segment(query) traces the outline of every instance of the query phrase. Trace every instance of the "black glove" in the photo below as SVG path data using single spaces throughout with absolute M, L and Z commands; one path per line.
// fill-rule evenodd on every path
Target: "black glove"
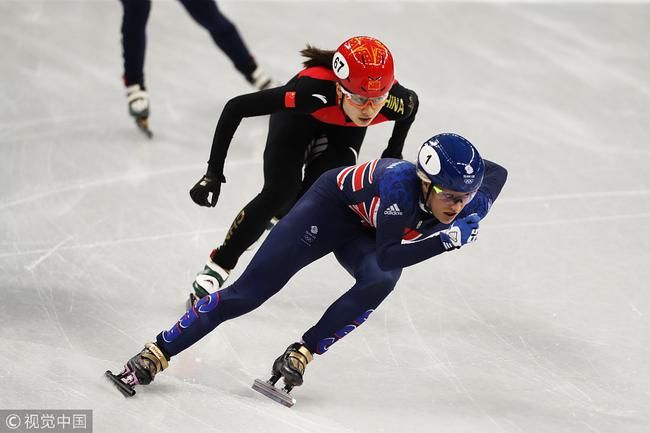
M 223 176 L 218 176 L 208 171 L 194 186 L 190 191 L 190 195 L 193 201 L 200 206 L 213 207 L 216 205 L 219 196 L 222 180 L 223 182 Z M 209 193 L 213 194 L 208 202 Z
M 388 158 L 403 159 L 402 155 L 401 150 L 394 150 L 389 147 L 388 147 L 381 153 L 381 158 Z

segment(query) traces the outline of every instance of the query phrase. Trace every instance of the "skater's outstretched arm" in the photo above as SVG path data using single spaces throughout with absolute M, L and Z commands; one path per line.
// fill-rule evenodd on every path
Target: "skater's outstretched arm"
M 285 86 L 260 91 L 231 98 L 225 106 L 220 117 L 214 134 L 210 157 L 206 174 L 190 189 L 190 196 L 195 203 L 201 206 L 212 207 L 216 205 L 220 192 L 221 186 L 226 180 L 223 173 L 226 155 L 234 134 L 243 118 L 269 114 L 283 110 L 285 106 L 284 102 Z
M 442 253 L 459 247 L 473 241 L 478 227 L 478 222 L 486 216 L 492 204 L 499 194 L 507 178 L 507 173 L 506 169 L 495 163 L 485 160 L 485 174 L 484 181 L 474 197 L 458 215 L 451 225 L 442 225 L 440 231 L 432 233 L 414 241 L 402 241 L 402 234 L 407 222 L 412 216 L 405 213 L 396 212 L 391 210 L 397 204 L 398 209 L 412 209 L 413 205 L 408 204 L 415 198 L 403 192 L 413 189 L 404 184 L 408 179 L 400 174 L 399 170 L 394 170 L 386 174 L 381 185 L 380 207 L 378 212 L 377 231 L 376 235 L 378 263 L 382 269 L 387 270 L 407 267 Z M 456 243 L 450 242 L 448 232 L 449 228 L 457 231 L 458 238 Z
M 203 206 L 215 206 L 220 192 L 221 184 L 225 182 L 224 167 L 228 149 L 237 128 L 243 118 L 276 113 L 282 111 L 290 111 L 297 114 L 310 114 L 320 110 L 337 106 L 336 86 L 332 81 L 317 79 L 307 76 L 302 77 L 298 75 L 283 86 L 233 98 L 225 106 L 219 119 L 214 135 L 207 172 L 191 190 L 190 194 L 194 202 Z
M 259 116 L 284 111 L 288 111 L 299 114 L 309 114 L 337 104 L 335 85 L 330 81 L 315 79 L 311 77 L 298 75 L 282 86 L 232 98 L 225 106 L 220 117 L 215 130 L 208 166 L 208 171 L 218 178 L 225 179 L 223 174 L 225 161 L 229 145 L 238 126 L 243 118 Z
M 476 213 L 482 219 L 487 215 L 493 203 L 497 198 L 507 179 L 507 170 L 503 167 L 491 161 L 484 159 L 485 167 L 485 173 L 482 185 L 474 198 L 463 210 L 459 216 L 461 217 Z
M 231 99 L 225 105 L 217 124 L 213 138 L 210 156 L 208 163 L 208 172 L 225 183 L 225 178 L 223 174 L 225 161 L 228 149 L 235 132 L 243 118 L 265 115 L 285 110 L 284 97 L 286 90 L 284 86 L 238 96 Z

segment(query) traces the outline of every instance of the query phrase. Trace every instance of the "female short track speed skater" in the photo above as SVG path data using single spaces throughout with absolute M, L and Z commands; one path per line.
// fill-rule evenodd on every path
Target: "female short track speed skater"
M 336 51 L 325 51 L 308 46 L 301 53 L 306 57 L 305 68 L 283 86 L 233 98 L 225 106 L 216 127 L 207 172 L 191 190 L 190 195 L 197 204 L 204 206 L 215 206 L 224 178 L 224 167 L 227 151 L 235 131 L 243 118 L 271 113 L 264 158 L 264 185 L 260 193 L 243 208 L 233 221 L 222 245 L 212 251 L 204 268 L 195 279 L 189 302 L 194 302 L 221 287 L 243 252 L 261 236 L 273 218 L 284 214 L 319 176 L 327 170 L 344 165 L 354 165 L 368 126 L 387 121 L 395 121 L 390 139 L 381 157 L 401 158 L 405 139 L 417 112 L 418 102 L 416 93 L 404 87 L 395 80 L 393 56 L 387 47 L 377 39 L 359 35 L 343 42 Z M 310 143 L 322 144 L 320 140 L 327 142 L 325 150 L 319 149 L 310 156 L 303 173 L 306 151 Z
M 143 70 L 146 46 L 146 27 L 151 7 L 151 0 L 121 0 L 123 7 L 123 17 L 121 26 L 124 67 L 123 81 L 126 87 L 129 113 L 134 117 L 138 126 L 151 138 L 148 122 L 150 110 L 149 95 L 146 89 Z M 246 46 L 237 29 L 219 10 L 215 0 L 179 0 L 194 20 L 209 32 L 216 45 L 227 55 L 237 69 L 251 85 L 260 90 L 270 87 L 272 83 L 270 76 L 258 65 Z
M 503 167 L 482 158 L 470 142 L 456 134 L 439 134 L 426 141 L 420 148 L 416 164 L 396 159 L 378 159 L 354 166 L 334 169 L 323 174 L 269 234 L 241 276 L 232 284 L 203 298 L 180 318 L 171 328 L 158 334 L 155 343 L 147 343 L 144 349 L 127 362 L 122 372 L 116 375 L 106 373 L 125 395 L 134 395 L 134 385 L 150 383 L 158 373 L 167 367 L 169 360 L 196 342 L 224 321 L 240 316 L 255 309 L 280 290 L 297 271 L 332 251 L 338 261 L 356 280 L 354 285 L 328 308 L 318 322 L 304 333 L 300 342 L 292 343 L 272 365 L 272 377 L 268 382 L 256 381 L 253 388 L 288 406 L 295 402 L 288 391 L 302 383 L 306 365 L 313 359 L 313 354 L 324 354 L 331 345 L 362 324 L 394 288 L 404 268 L 473 242 L 477 237 L 480 221 L 486 216 L 506 181 L 507 173 Z M 280 378 L 284 378 L 284 390 L 277 389 L 274 385 Z

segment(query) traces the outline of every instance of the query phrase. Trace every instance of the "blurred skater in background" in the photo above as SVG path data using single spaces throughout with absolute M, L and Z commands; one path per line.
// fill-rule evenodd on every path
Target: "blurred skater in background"
M 151 0 L 120 0 L 123 6 L 123 17 L 121 29 L 124 65 L 124 73 L 123 78 L 126 88 L 129 113 L 135 118 L 137 124 L 147 135 L 151 136 L 148 126 L 148 119 L 150 112 L 149 96 L 145 85 L 144 64 L 146 45 L 146 26 L 151 6 Z M 209 32 L 216 45 L 228 56 L 236 68 L 254 88 L 260 90 L 270 87 L 272 81 L 269 75 L 258 65 L 246 46 L 236 27 L 219 10 L 215 0 L 179 0 L 194 20 Z

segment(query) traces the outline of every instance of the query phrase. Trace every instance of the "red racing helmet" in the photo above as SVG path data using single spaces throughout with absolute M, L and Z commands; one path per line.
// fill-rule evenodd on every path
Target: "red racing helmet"
M 342 43 L 335 52 L 332 63 L 333 70 L 340 84 L 349 92 L 365 97 L 371 98 L 381 96 L 388 93 L 394 82 L 394 65 L 392 55 L 387 47 L 380 41 L 374 38 L 366 36 L 355 36 Z

